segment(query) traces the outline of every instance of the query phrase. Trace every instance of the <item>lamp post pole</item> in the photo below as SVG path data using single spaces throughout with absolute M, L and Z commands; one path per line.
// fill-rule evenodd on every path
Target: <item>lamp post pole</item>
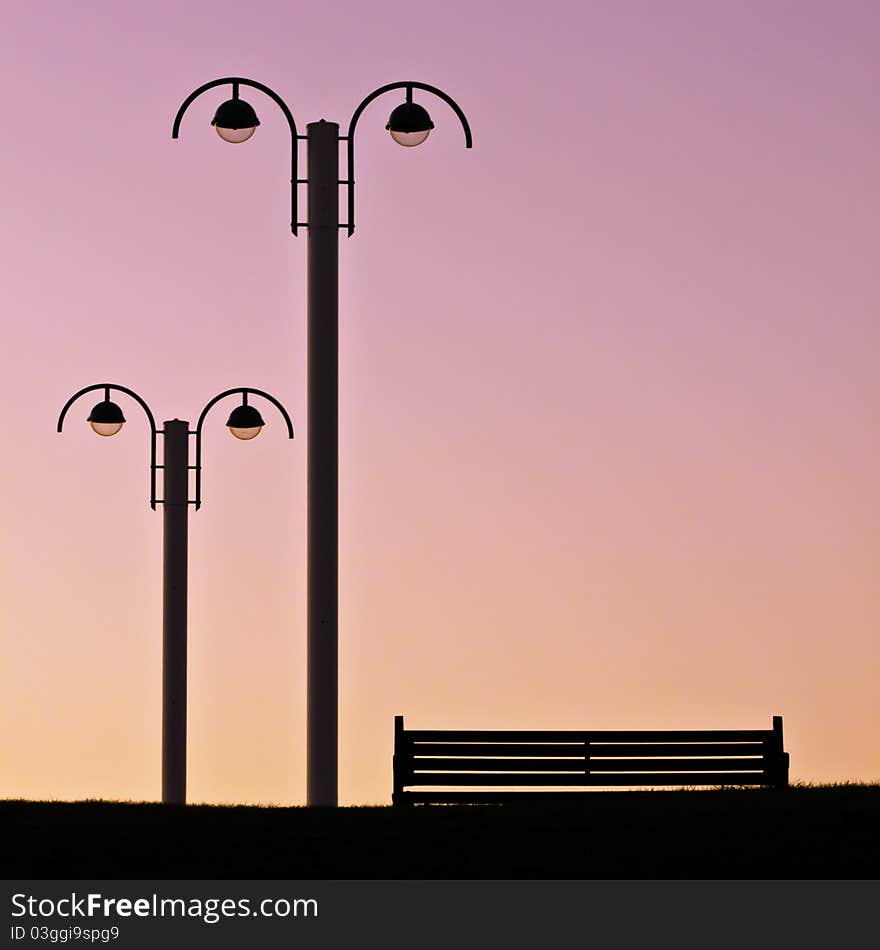
M 308 228 L 308 413 L 307 478 L 308 506 L 307 551 L 307 798 L 309 806 L 335 806 L 338 802 L 338 235 L 341 228 L 354 233 L 354 132 L 361 113 L 376 97 L 395 90 L 405 90 L 406 100 L 392 112 L 386 128 L 400 145 L 413 146 L 424 142 L 434 125 L 424 108 L 413 102 L 413 89 L 425 91 L 448 103 L 461 123 L 467 149 L 472 146 L 471 130 L 462 109 L 441 89 L 419 82 L 396 82 L 380 87 L 364 98 L 352 115 L 346 135 L 339 135 L 339 124 L 322 120 L 307 125 L 307 136 L 299 136 L 293 116 L 283 99 L 266 85 L 241 77 L 227 77 L 210 81 L 194 90 L 181 105 L 173 123 L 172 138 L 178 139 L 181 121 L 190 104 L 207 90 L 224 85 L 232 86 L 232 98 L 219 106 L 212 123 L 223 141 L 238 143 L 249 141 L 260 122 L 253 107 L 239 97 L 241 85 L 257 89 L 276 102 L 287 120 L 291 135 L 291 230 L 295 235 L 303 224 Z M 298 140 L 307 139 L 308 178 L 298 178 Z M 308 206 L 307 222 L 298 221 L 298 185 L 307 184 Z M 347 221 L 339 221 L 339 185 L 347 186 Z M 347 177 L 339 179 L 339 143 L 347 144 Z
M 248 403 L 248 394 L 255 394 L 274 404 L 284 418 L 289 439 L 294 439 L 293 425 L 287 412 L 278 400 L 266 392 L 248 387 L 227 390 L 211 399 L 201 412 L 195 431 L 190 431 L 188 422 L 176 419 L 165 422 L 163 430 L 157 430 L 153 414 L 144 400 L 132 390 L 113 384 L 101 383 L 84 388 L 72 396 L 63 407 L 57 423 L 57 432 L 62 432 L 65 417 L 72 404 L 82 396 L 95 390 L 104 389 L 104 401 L 93 408 L 88 420 L 98 435 L 116 436 L 126 421 L 119 406 L 109 400 L 111 390 L 123 392 L 134 399 L 143 409 L 149 422 L 151 435 L 151 482 L 150 505 L 154 511 L 157 504 L 163 504 L 163 654 L 162 677 L 162 801 L 166 804 L 185 804 L 186 798 L 188 515 L 190 505 L 201 507 L 201 443 L 203 422 L 209 410 L 220 400 L 231 395 L 241 394 L 242 404 L 233 410 L 226 422 L 231 434 L 240 440 L 249 441 L 258 435 L 265 424 L 259 412 Z M 164 493 L 161 499 L 156 498 L 156 475 L 159 468 L 163 470 Z M 194 435 L 196 444 L 195 465 L 189 465 L 189 438 Z M 157 464 L 157 438 L 161 434 L 164 439 L 163 464 Z M 195 499 L 190 499 L 190 469 L 195 469 Z
M 189 422 L 174 419 L 164 423 L 164 472 L 163 613 L 162 766 L 162 799 L 167 804 L 184 804 L 186 800 L 187 671 L 187 596 L 188 562 L 189 457 Z
M 324 120 L 307 125 L 308 195 L 308 355 L 307 568 L 307 798 L 309 805 L 336 806 L 338 793 L 338 349 L 339 125 Z

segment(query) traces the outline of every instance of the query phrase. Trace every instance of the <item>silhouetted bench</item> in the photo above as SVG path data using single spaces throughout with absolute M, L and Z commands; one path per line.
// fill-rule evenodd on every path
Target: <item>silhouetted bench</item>
M 491 803 L 528 798 L 565 799 L 592 794 L 600 787 L 757 785 L 780 788 L 788 786 L 789 756 L 783 749 L 782 716 L 774 716 L 770 730 L 628 731 L 506 731 L 404 730 L 403 716 L 396 716 L 393 765 L 393 804 L 438 803 Z

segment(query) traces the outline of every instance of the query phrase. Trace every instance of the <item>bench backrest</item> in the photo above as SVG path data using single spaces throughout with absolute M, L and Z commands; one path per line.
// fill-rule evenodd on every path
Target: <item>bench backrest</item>
M 469 787 L 564 788 L 609 786 L 754 785 L 786 786 L 788 782 L 788 755 L 783 751 L 782 716 L 775 716 L 770 730 L 748 730 L 550 731 L 404 730 L 403 716 L 396 716 L 394 747 L 394 798 L 402 796 L 408 787 Z

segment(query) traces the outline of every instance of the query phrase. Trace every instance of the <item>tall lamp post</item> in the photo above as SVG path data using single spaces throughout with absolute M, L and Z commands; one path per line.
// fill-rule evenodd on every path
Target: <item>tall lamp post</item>
M 194 90 L 182 103 L 173 123 L 172 137 L 177 139 L 184 112 L 199 95 L 217 86 L 231 85 L 233 96 L 218 107 L 212 123 L 221 139 L 237 145 L 250 139 L 260 123 L 254 108 L 240 97 L 240 86 L 249 86 L 266 94 L 281 108 L 291 133 L 291 231 L 308 228 L 308 429 L 307 464 L 308 523 L 307 534 L 307 654 L 307 794 L 309 806 L 335 806 L 338 801 L 338 237 L 341 228 L 351 236 L 355 227 L 354 134 L 361 113 L 376 97 L 395 90 L 405 91 L 405 101 L 393 109 L 386 127 L 394 141 L 407 148 L 424 143 L 434 125 L 426 109 L 413 101 L 413 90 L 427 92 L 447 103 L 461 122 L 467 148 L 473 147 L 469 124 L 461 108 L 443 91 L 427 84 L 411 81 L 391 83 L 374 90 L 361 102 L 351 117 L 346 135 L 339 135 L 339 124 L 322 120 L 307 124 L 307 135 L 299 135 L 290 109 L 274 91 L 259 82 L 239 77 L 227 77 L 211 81 Z M 298 178 L 298 141 L 307 140 L 307 178 Z M 308 208 L 306 221 L 298 221 L 298 186 L 307 185 Z M 347 178 L 339 177 L 339 142 L 347 143 Z M 339 221 L 339 186 L 347 187 L 347 219 Z
M 151 435 L 151 509 L 162 503 L 164 515 L 163 580 L 162 799 L 165 804 L 184 804 L 186 799 L 187 661 L 188 510 L 190 505 L 201 507 L 201 447 L 203 422 L 209 410 L 220 400 L 228 396 L 240 394 L 243 402 L 230 413 L 227 424 L 232 435 L 246 442 L 258 435 L 265 424 L 260 413 L 248 400 L 249 395 L 260 396 L 275 405 L 283 416 L 290 439 L 294 437 L 292 422 L 284 407 L 270 394 L 251 388 L 238 388 L 225 391 L 211 399 L 201 413 L 195 430 L 190 430 L 189 422 L 176 419 L 164 422 L 162 430 L 157 430 L 153 414 L 144 400 L 132 390 L 113 384 L 102 383 L 89 386 L 74 394 L 63 407 L 56 427 L 60 434 L 68 409 L 81 397 L 94 390 L 104 390 L 104 399 L 93 407 L 87 420 L 98 435 L 109 437 L 118 434 L 126 421 L 121 408 L 109 399 L 111 391 L 124 392 L 139 404 L 147 416 Z M 156 497 L 157 471 L 160 467 L 163 471 L 164 492 L 161 500 Z M 157 438 L 160 434 L 164 440 L 163 464 L 157 464 Z M 189 464 L 189 440 L 193 435 L 196 441 L 195 465 Z M 189 498 L 189 470 L 195 470 L 195 498 Z

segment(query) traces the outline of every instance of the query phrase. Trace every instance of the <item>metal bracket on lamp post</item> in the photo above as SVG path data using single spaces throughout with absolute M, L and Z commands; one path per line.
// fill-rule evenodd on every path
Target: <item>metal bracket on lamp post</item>
M 191 434 L 196 434 L 196 459 L 195 466 L 196 476 L 195 499 L 195 510 L 199 509 L 201 505 L 201 450 L 202 428 L 203 422 L 208 412 L 218 401 L 231 395 L 242 394 L 243 398 L 243 404 L 247 405 L 248 394 L 257 395 L 269 401 L 279 410 L 285 421 L 290 439 L 294 439 L 294 432 L 293 425 L 288 413 L 280 402 L 274 397 L 263 391 L 248 387 L 241 387 L 224 391 L 211 399 L 204 408 L 199 417 L 196 428 Z
M 256 81 L 240 77 L 226 77 L 211 81 L 197 88 L 184 100 L 177 113 L 173 124 L 172 139 L 178 139 L 181 121 L 188 107 L 196 98 L 209 89 L 222 85 L 231 85 L 236 99 L 239 85 L 245 85 L 261 91 L 270 97 L 281 109 L 288 123 L 291 134 L 291 231 L 296 236 L 298 229 L 297 192 L 298 178 L 298 134 L 292 112 L 282 98 L 269 87 Z
M 416 81 L 400 81 L 382 86 L 370 93 L 357 107 L 350 121 L 347 134 L 338 138 L 347 143 L 347 178 L 338 180 L 338 184 L 348 186 L 347 221 L 339 223 L 339 227 L 345 229 L 349 237 L 353 235 L 355 228 L 355 216 L 354 133 L 361 113 L 373 100 L 386 93 L 398 89 L 406 89 L 407 102 L 411 102 L 413 88 L 425 91 L 441 99 L 451 107 L 461 123 L 465 138 L 465 148 L 472 148 L 472 133 L 464 111 L 448 94 L 434 86 Z M 239 85 L 245 85 L 263 92 L 276 102 L 287 120 L 291 135 L 291 232 L 297 236 L 299 226 L 308 226 L 308 222 L 299 222 L 298 217 L 298 185 L 309 183 L 307 179 L 299 179 L 298 174 L 298 140 L 308 138 L 298 134 L 292 112 L 282 98 L 269 87 L 256 81 L 241 77 L 224 77 L 204 84 L 196 89 L 184 100 L 175 117 L 172 130 L 172 139 L 178 139 L 182 118 L 192 102 L 207 90 L 223 85 L 232 85 L 233 96 L 237 97 Z
M 153 414 L 144 400 L 132 390 L 122 386 L 106 383 L 92 385 L 83 389 L 71 396 L 61 411 L 57 424 L 57 432 L 62 432 L 63 424 L 66 414 L 75 401 L 87 393 L 101 389 L 105 390 L 105 400 L 109 402 L 109 394 L 111 390 L 125 393 L 134 399 L 143 409 L 149 421 L 151 433 L 151 459 L 150 463 L 151 475 L 151 483 L 150 506 L 155 512 L 157 503 L 156 494 L 156 474 L 157 468 L 164 467 L 156 464 L 156 451 L 157 435 L 161 434 L 157 430 Z
M 342 226 L 347 229 L 349 238 L 354 232 L 355 227 L 354 208 L 354 135 L 356 126 L 361 114 L 367 105 L 380 96 L 396 89 L 406 89 L 408 103 L 412 101 L 412 90 L 416 88 L 431 93 L 446 102 L 453 110 L 459 119 L 464 132 L 466 148 L 472 148 L 472 136 L 469 124 L 463 111 L 450 96 L 438 88 L 424 83 L 413 81 L 401 81 L 382 86 L 370 93 L 357 107 L 350 121 L 347 135 L 339 137 L 347 142 L 348 206 L 348 221 Z

